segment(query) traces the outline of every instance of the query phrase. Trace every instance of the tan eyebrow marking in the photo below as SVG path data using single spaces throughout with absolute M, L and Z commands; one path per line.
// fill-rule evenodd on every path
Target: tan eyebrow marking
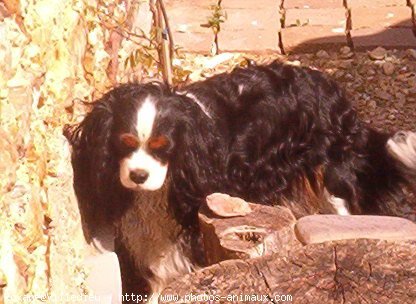
M 148 142 L 148 147 L 153 150 L 156 150 L 165 147 L 168 143 L 168 139 L 165 137 L 167 136 L 160 135 L 162 136 L 158 136 L 150 138 Z
M 130 148 L 138 148 L 140 143 L 138 138 L 134 135 L 130 133 L 124 133 L 120 135 L 120 140 L 121 140 L 123 144 Z

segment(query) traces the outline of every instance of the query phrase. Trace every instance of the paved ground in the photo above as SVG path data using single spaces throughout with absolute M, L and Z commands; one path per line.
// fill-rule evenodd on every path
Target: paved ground
M 218 35 L 218 46 L 221 51 L 246 51 L 262 53 L 267 52 L 293 53 L 306 52 L 312 52 L 322 48 L 337 49 L 342 46 L 348 46 L 357 49 L 370 49 L 380 45 L 389 48 L 416 48 L 415 30 L 416 26 L 415 15 L 416 0 L 329 0 L 325 1 L 317 0 L 266 0 L 252 1 L 222 0 L 221 5 L 222 18 L 221 29 Z M 208 26 L 208 20 L 213 16 L 215 0 L 167 0 L 167 10 L 174 35 L 175 43 L 187 51 L 206 53 L 211 51 L 214 40 L 214 33 Z

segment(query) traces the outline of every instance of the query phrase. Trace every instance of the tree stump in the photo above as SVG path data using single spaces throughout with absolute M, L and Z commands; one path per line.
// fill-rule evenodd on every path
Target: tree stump
M 273 207 L 247 203 L 240 199 L 230 197 L 223 194 L 215 194 L 215 200 L 219 201 L 219 204 L 213 204 L 213 199 L 208 198 L 208 204 L 204 204 L 201 208 L 199 214 L 199 222 L 205 248 L 206 260 L 209 265 L 230 259 L 242 259 L 253 258 L 278 253 L 285 255 L 288 250 L 301 246 L 294 233 L 294 227 L 296 223 L 296 219 L 288 208 L 279 206 Z M 219 205 L 225 210 L 217 210 L 215 205 Z M 241 216 L 237 215 L 241 211 Z M 241 206 L 237 206 L 240 202 Z M 246 211 L 251 209 L 251 212 Z M 229 207 L 226 205 L 233 205 Z
M 219 303 L 230 303 L 239 301 L 254 302 L 252 297 L 257 296 L 260 302 L 267 303 L 276 303 L 279 296 L 290 295 L 294 303 L 415 303 L 416 295 L 416 245 L 416 241 L 394 242 L 374 240 L 347 240 L 343 241 L 307 245 L 292 251 L 286 256 L 275 254 L 254 259 L 225 261 L 190 274 L 170 284 L 163 292 L 161 298 L 166 303 L 208 303 L 207 298 L 203 298 L 204 294 L 212 297 L 216 296 Z
M 215 194 L 208 197 L 206 203 L 200 208 L 199 219 L 207 260 L 211 266 L 190 274 L 171 283 L 162 293 L 160 303 L 235 303 L 239 302 L 254 303 L 275 303 L 284 301 L 298 303 L 416 303 L 416 295 L 416 225 L 408 220 L 393 217 L 365 216 L 312 215 L 296 220 L 291 211 L 284 207 L 272 207 L 247 203 L 241 199 L 222 194 Z

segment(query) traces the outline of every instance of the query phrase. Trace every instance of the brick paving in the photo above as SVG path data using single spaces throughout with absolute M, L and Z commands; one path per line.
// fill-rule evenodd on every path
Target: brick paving
M 386 48 L 397 49 L 416 48 L 416 39 L 414 34 L 411 29 L 407 28 L 393 28 L 389 29 L 377 28 L 361 28 L 363 29 L 353 30 L 350 33 L 352 41 L 356 50 L 372 49 L 378 46 L 382 46 Z
M 300 52 L 306 52 L 304 53 L 314 52 L 320 49 L 328 49 L 339 48 L 348 45 L 348 41 L 343 28 L 339 28 L 321 25 L 323 26 L 316 26 L 294 27 L 283 28 L 281 32 L 281 37 L 283 41 L 283 49 L 285 53 Z
M 255 1 L 223 0 L 221 5 L 227 16 L 226 20 L 221 26 L 221 30 L 218 35 L 218 46 L 221 51 L 250 51 L 255 52 L 276 51 L 280 52 L 279 43 L 280 20 L 281 18 L 278 2 L 274 0 L 262 0 L 263 4 L 261 6 Z
M 166 8 L 169 19 L 174 41 L 174 43 L 184 50 L 201 53 L 210 53 L 214 39 L 213 31 L 207 27 L 208 20 L 212 13 L 211 6 L 214 1 L 206 0 L 173 0 L 169 1 L 166 1 Z
M 284 26 L 286 27 L 303 26 L 301 25 L 318 26 L 324 25 L 333 26 L 337 26 L 341 27 L 346 28 L 346 10 L 343 8 L 323 8 L 321 9 L 288 9 L 285 11 Z
M 411 18 L 412 12 L 410 7 L 379 7 L 377 8 L 355 8 L 351 9 L 351 29 L 370 28 L 390 28 L 394 27 L 401 28 L 412 28 L 413 24 Z
M 407 0 L 346 0 L 346 5 L 348 8 L 361 7 L 387 7 L 402 6 L 406 6 L 407 4 Z
M 287 9 L 296 8 L 315 8 L 319 9 L 324 8 L 343 8 L 343 0 L 312 0 L 308 1 L 296 0 L 285 0 L 283 4 L 283 7 Z
M 347 45 L 356 50 L 369 49 L 378 46 L 382 46 L 386 48 L 416 48 L 416 0 L 292 0 L 221 0 L 221 6 L 225 21 L 221 25 L 221 30 L 218 34 L 218 48 L 221 52 L 226 51 L 243 51 L 261 53 L 266 51 L 282 53 L 311 52 L 321 48 L 335 49 Z M 208 19 L 213 15 L 213 6 L 218 4 L 217 0 L 165 0 L 176 45 L 189 52 L 209 53 L 212 49 L 215 36 L 211 28 L 207 27 Z

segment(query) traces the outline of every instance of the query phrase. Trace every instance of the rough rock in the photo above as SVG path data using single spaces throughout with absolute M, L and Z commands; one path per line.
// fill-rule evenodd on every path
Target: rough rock
M 384 62 L 382 66 L 384 74 L 388 76 L 392 75 L 394 73 L 395 69 L 395 67 L 393 63 L 389 62 Z
M 345 46 L 340 49 L 340 57 L 343 59 L 348 59 L 354 56 L 354 54 L 351 50 L 351 48 L 347 46 Z
M 375 100 L 370 100 L 368 103 L 368 107 L 372 109 L 375 109 L 377 106 L 377 104 Z
M 384 59 L 387 53 L 387 51 L 382 47 L 377 47 L 368 53 L 370 58 L 374 60 L 380 60 Z
M 12 144 L 12 140 L 9 135 L 0 128 L 0 195 L 1 195 L 11 190 L 11 188 L 14 184 L 16 179 L 16 174 L 18 158 L 18 152 L 16 146 Z
M 416 49 L 408 49 L 406 52 L 407 56 L 410 58 L 416 59 Z
M 331 57 L 330 56 L 325 50 L 319 50 L 316 54 L 317 58 L 323 59 L 327 59 Z

